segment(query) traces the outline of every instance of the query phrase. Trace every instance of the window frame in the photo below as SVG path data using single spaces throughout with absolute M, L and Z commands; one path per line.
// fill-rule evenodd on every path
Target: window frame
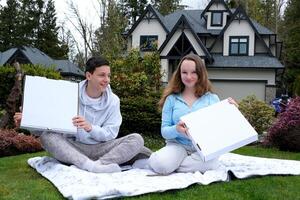
M 212 11 L 211 14 L 211 26 L 214 27 L 222 27 L 223 25 L 223 12 L 221 11 Z M 220 24 L 216 23 L 213 22 L 214 16 L 214 14 L 219 14 L 217 13 L 221 14 Z
M 149 51 L 153 51 L 157 50 L 157 47 L 153 47 L 150 43 L 151 42 L 152 44 L 152 41 L 156 41 L 157 43 L 158 39 L 158 35 L 140 35 L 140 51 L 144 51 L 142 52 Z M 145 47 L 142 46 L 146 43 L 148 45 Z M 150 39 L 152 40 L 149 40 Z
M 229 36 L 229 55 L 232 56 L 248 56 L 249 54 L 249 36 Z M 237 44 L 238 46 L 238 50 L 237 48 L 238 52 L 236 53 L 232 53 L 232 44 Z M 246 53 L 241 53 L 240 50 L 241 44 L 246 44 Z M 239 40 L 244 39 L 248 40 L 246 42 L 242 42 Z M 237 39 L 239 41 L 237 42 L 232 42 L 233 39 Z

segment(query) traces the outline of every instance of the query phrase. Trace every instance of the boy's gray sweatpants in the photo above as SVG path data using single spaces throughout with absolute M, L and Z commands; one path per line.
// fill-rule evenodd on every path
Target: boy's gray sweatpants
M 99 160 L 103 164 L 109 164 L 113 163 L 120 164 L 128 163 L 137 159 L 148 158 L 152 152 L 148 148 L 144 147 L 144 141 L 141 135 L 135 133 L 116 139 L 109 141 L 96 144 L 84 144 L 76 141 L 72 138 L 67 138 L 61 135 L 62 134 L 44 132 L 41 136 L 41 142 L 43 147 L 47 151 L 56 159 L 64 163 L 68 164 L 72 164 L 77 166 L 81 166 L 88 159 L 95 160 L 93 161 Z

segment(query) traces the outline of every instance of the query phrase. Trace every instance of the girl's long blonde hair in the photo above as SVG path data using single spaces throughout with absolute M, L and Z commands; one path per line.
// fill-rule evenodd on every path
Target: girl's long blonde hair
M 195 94 L 198 98 L 204 94 L 209 91 L 212 91 L 212 87 L 210 82 L 208 78 L 208 75 L 205 64 L 199 56 L 194 54 L 189 54 L 185 56 L 180 60 L 180 62 L 177 68 L 173 74 L 168 84 L 164 90 L 161 98 L 159 102 L 158 103 L 160 110 L 163 106 L 166 99 L 169 95 L 174 93 L 177 94 L 183 92 L 183 91 L 185 87 L 181 79 L 181 66 L 183 61 L 186 60 L 190 60 L 195 62 L 196 66 L 196 72 L 198 76 L 198 80 L 195 86 Z

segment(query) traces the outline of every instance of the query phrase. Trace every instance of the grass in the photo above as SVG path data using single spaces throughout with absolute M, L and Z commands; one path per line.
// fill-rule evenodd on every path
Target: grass
M 223 183 L 225 182 L 214 183 L 207 186 L 194 184 L 186 189 L 168 191 L 163 193 L 155 193 L 142 195 L 134 197 L 129 197 L 128 199 L 150 200 L 163 199 L 193 199 L 197 200 L 201 199 L 210 200 L 219 199 L 226 200 L 241 199 L 245 200 L 249 199 L 254 200 L 270 199 L 275 200 L 293 200 L 300 199 L 300 176 L 265 176 L 263 177 L 258 177 L 241 180 L 234 180 L 230 182 Z M 64 199 L 58 191 L 50 182 L 39 174 L 27 164 L 27 159 L 31 157 L 48 155 L 44 152 L 38 152 L 40 153 L 28 154 L 0 158 L 0 199 L 6 200 L 33 199 Z M 300 153 L 283 152 L 275 149 L 268 149 L 257 146 L 246 146 L 235 151 L 235 153 L 254 156 L 276 158 L 285 159 L 300 160 Z M 147 137 L 145 144 L 153 149 L 158 149 L 163 145 L 163 141 Z

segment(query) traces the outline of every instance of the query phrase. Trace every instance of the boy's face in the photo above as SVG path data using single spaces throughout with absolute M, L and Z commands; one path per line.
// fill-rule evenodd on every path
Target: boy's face
M 110 75 L 111 75 L 110 71 L 110 67 L 108 65 L 104 65 L 100 67 L 97 67 L 93 73 L 87 72 L 86 73 L 86 79 L 88 80 L 89 84 L 93 89 L 98 91 L 101 92 L 105 91 L 106 88 L 110 82 Z

